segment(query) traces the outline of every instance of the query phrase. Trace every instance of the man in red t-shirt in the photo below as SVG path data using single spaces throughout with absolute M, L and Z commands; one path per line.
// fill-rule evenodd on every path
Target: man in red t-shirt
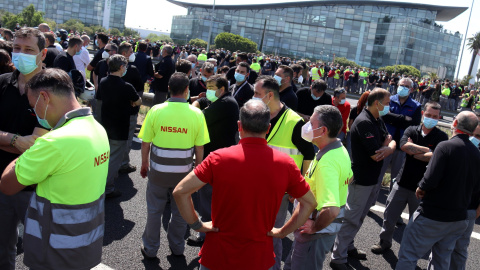
M 346 91 L 349 91 L 351 85 L 349 84 L 351 84 L 351 80 L 349 80 L 350 75 L 354 74 L 353 73 L 351 69 L 350 70 L 350 66 L 347 66 L 347 68 L 344 72 L 343 74 L 344 78 L 344 85 L 343 85 Z
M 240 110 L 239 132 L 241 139 L 238 145 L 212 152 L 200 165 L 177 185 L 173 194 L 182 216 L 192 229 L 198 232 L 206 232 L 206 237 L 200 253 L 200 270 L 244 270 L 267 270 L 275 264 L 272 237 L 283 238 L 305 223 L 317 204 L 313 195 L 293 159 L 287 155 L 269 147 L 265 139 L 270 127 L 270 113 L 268 108 L 262 101 L 250 100 Z M 207 183 L 212 186 L 212 222 L 202 223 L 194 211 L 191 195 Z M 273 228 L 275 219 L 285 192 L 298 200 L 301 206 L 292 214 L 292 218 L 280 229 Z
M 334 94 L 332 98 L 332 105 L 338 108 L 341 113 L 342 116 L 343 126 L 340 133 L 339 133 L 337 138 L 339 138 L 343 143 L 345 139 L 347 132 L 347 123 L 346 123 L 350 113 L 351 104 L 347 101 L 346 100 L 346 90 L 344 89 L 338 89 L 334 91 Z

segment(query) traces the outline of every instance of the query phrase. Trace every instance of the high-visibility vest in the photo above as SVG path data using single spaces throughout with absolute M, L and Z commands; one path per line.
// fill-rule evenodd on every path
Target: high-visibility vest
M 321 77 L 324 77 L 325 72 L 324 68 L 319 68 L 321 75 Z
M 251 69 L 258 73 L 259 72 L 261 68 L 260 64 L 256 63 L 252 63 L 250 66 Z
M 302 154 L 292 142 L 292 135 L 295 125 L 302 119 L 299 115 L 289 108 L 281 115 L 281 116 L 269 134 L 267 141 L 268 145 L 272 148 L 280 151 L 287 154 L 292 157 L 295 163 L 300 170 L 302 169 L 302 164 L 304 158 Z
M 311 71 L 312 71 L 312 80 L 314 81 L 320 79 L 320 76 L 318 72 L 319 69 L 317 67 L 313 67 Z
M 359 76 L 360 78 L 358 79 L 363 80 L 363 84 L 366 84 L 367 83 L 366 78 L 368 77 L 368 73 L 365 71 L 361 71 L 360 73 L 359 71 Z
M 444 88 L 441 92 L 441 94 L 447 96 L 448 97 L 449 96 L 451 92 L 450 88 Z
M 200 55 L 199 53 L 198 60 L 199 61 L 203 61 L 203 62 L 207 61 L 207 55 L 202 53 Z
M 335 79 L 340 79 L 340 70 L 336 69 L 338 70 L 335 70 L 334 80 Z
M 460 106 L 464 108 L 466 108 L 468 104 L 468 100 L 467 99 L 470 95 L 467 93 L 465 93 L 465 97 L 463 98 Z

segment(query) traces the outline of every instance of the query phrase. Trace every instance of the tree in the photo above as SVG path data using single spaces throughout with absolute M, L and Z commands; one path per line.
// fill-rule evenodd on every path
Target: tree
M 198 47 L 202 48 L 206 48 L 207 46 L 207 42 L 201 39 L 197 38 L 189 40 L 188 44 Z
M 351 61 L 347 59 L 344 57 L 335 57 L 334 63 L 336 64 L 340 64 L 338 65 L 346 67 L 348 66 L 353 67 L 359 67 L 361 66 L 357 64 L 353 61 Z
M 249 39 L 242 36 L 224 32 L 216 36 L 215 41 L 215 48 L 224 48 L 228 50 L 233 51 L 239 50 L 243 52 L 252 53 L 256 52 L 258 47 L 257 43 L 256 43 Z
M 437 73 L 433 72 L 428 72 L 427 74 L 430 79 L 433 80 L 437 80 L 438 78 L 438 77 Z
M 404 74 L 411 75 L 417 77 L 421 77 L 421 75 L 420 71 L 416 68 L 412 66 L 408 65 L 397 65 L 396 68 L 396 72 L 395 71 L 395 66 L 390 66 L 382 67 L 377 70 L 380 70 L 385 71 L 390 74 L 394 72 L 396 73 Z
M 111 30 L 109 31 L 111 35 L 116 36 L 121 36 L 122 34 L 120 30 L 116 28 L 112 28 L 108 30 Z
M 125 27 L 123 34 L 125 36 L 131 36 L 135 38 L 140 37 L 140 33 L 137 30 L 130 28 Z
M 91 25 L 90 28 L 92 29 L 93 33 L 94 35 L 94 33 L 98 33 L 102 32 L 104 33 L 108 31 L 102 26 L 98 25 Z
M 44 22 L 48 24 L 48 25 L 52 31 L 55 31 L 57 25 L 55 21 L 51 19 L 47 18 L 46 19 L 45 17 Z
M 480 48 L 480 32 L 478 32 L 472 37 L 468 38 L 468 42 L 467 45 L 469 50 L 473 52 L 472 54 L 472 58 L 470 64 L 469 69 L 467 74 L 469 75 L 472 73 L 473 67 L 475 60 L 476 57 L 479 52 Z
M 17 23 L 18 23 L 22 26 L 26 24 L 29 27 L 35 27 L 44 22 L 44 17 L 43 19 L 44 14 L 43 12 L 35 11 L 35 8 L 33 4 L 30 5 L 23 9 L 19 14 L 15 14 L 8 12 L 2 11 L 3 15 L 0 19 L 1 19 L 3 23 L 3 27 L 10 29 L 14 29 Z
M 468 86 L 470 81 L 473 77 L 469 75 L 465 75 L 461 81 L 460 84 L 464 86 Z
M 167 35 L 163 35 L 165 34 L 158 35 L 151 33 L 145 38 L 147 39 L 151 42 L 173 42 L 173 40 Z
M 67 30 L 67 32 L 73 31 L 76 32 L 78 31 L 79 33 L 83 32 L 85 27 L 83 23 L 80 20 L 76 19 L 71 19 L 69 20 L 63 24 L 61 24 L 60 23 L 59 28 Z

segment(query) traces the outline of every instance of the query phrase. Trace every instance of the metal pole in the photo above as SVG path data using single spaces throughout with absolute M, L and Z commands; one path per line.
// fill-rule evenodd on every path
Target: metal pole
M 265 18 L 264 27 L 262 35 L 262 37 L 259 48 L 262 53 L 263 51 L 263 46 L 265 34 L 266 30 L 267 18 Z
M 468 21 L 464 38 L 462 49 L 458 66 L 456 78 L 458 79 L 459 73 L 461 66 L 462 59 L 464 50 L 466 43 L 466 37 L 467 39 L 469 25 L 474 3 L 474 0 L 472 0 L 472 5 L 471 7 Z M 471 74 L 466 74 L 469 75 Z
M 215 10 L 215 0 L 214 1 L 212 11 L 212 15 L 211 15 L 209 31 L 207 45 L 207 54 L 209 51 L 211 38 L 213 22 L 213 18 Z
M 396 70 L 399 58 L 399 57 L 401 50 L 402 42 L 404 31 L 406 27 L 406 26 L 405 24 L 402 28 L 400 43 L 399 50 L 397 54 L 397 56 L 394 69 L 394 73 L 396 74 Z M 408 19 L 407 22 L 408 24 Z

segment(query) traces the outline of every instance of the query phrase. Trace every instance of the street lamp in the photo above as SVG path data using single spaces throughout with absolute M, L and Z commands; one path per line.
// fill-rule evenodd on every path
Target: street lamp
M 263 45 L 265 36 L 266 28 L 267 21 L 269 18 L 269 17 L 268 15 L 265 19 L 263 31 L 261 40 L 259 48 L 262 53 L 263 51 Z
M 397 56 L 394 69 L 394 73 L 396 73 L 397 64 L 398 64 L 399 57 L 401 50 L 402 42 L 404 31 L 406 27 L 404 24 L 402 27 L 402 30 L 400 40 Z M 407 22 L 408 24 L 408 20 L 407 18 Z
M 213 20 L 215 9 L 215 0 L 214 0 L 213 5 L 212 12 L 210 20 L 210 24 L 208 37 L 207 46 L 207 52 L 209 52 L 211 37 L 212 32 Z
M 188 41 L 188 36 L 190 35 L 186 34 L 186 41 L 185 45 L 187 45 Z

